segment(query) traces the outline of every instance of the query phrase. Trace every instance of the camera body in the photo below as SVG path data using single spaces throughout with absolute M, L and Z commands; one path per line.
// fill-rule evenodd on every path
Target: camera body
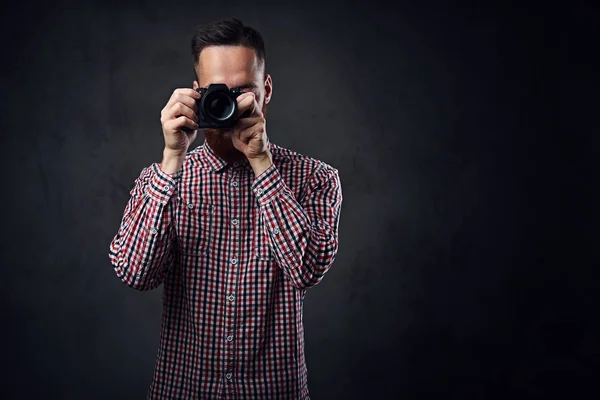
M 242 94 L 241 88 L 230 88 L 225 84 L 211 84 L 206 88 L 199 88 L 195 90 L 201 94 L 201 98 L 197 100 L 198 112 L 198 121 L 199 129 L 213 128 L 214 129 L 230 129 L 234 127 L 237 121 L 236 114 L 238 110 L 237 97 Z

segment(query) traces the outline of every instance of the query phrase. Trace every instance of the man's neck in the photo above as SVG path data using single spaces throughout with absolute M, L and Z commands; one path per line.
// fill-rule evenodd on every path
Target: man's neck
M 232 146 L 231 150 L 225 151 L 219 146 L 211 146 L 208 140 L 204 143 L 213 151 L 213 153 L 227 163 L 232 163 L 237 161 L 241 161 L 245 159 L 245 155 L 241 152 L 233 147 Z

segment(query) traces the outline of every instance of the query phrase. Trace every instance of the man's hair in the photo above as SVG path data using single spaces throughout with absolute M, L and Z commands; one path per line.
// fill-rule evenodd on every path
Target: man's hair
M 248 47 L 255 51 L 260 66 L 261 63 L 266 72 L 266 55 L 265 46 L 261 34 L 256 30 L 243 24 L 238 18 L 230 18 L 211 22 L 198 26 L 191 41 L 191 47 L 194 65 L 196 69 L 201 51 L 206 47 L 212 46 L 235 45 Z

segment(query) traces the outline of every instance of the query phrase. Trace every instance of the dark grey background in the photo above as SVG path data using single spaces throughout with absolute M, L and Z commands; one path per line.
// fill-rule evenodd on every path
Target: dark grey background
M 594 172 L 598 148 L 597 131 L 588 126 L 598 102 L 586 79 L 593 72 L 588 41 L 598 10 L 533 8 L 419 1 L 386 6 L 373 1 L 332 6 L 326 2 L 269 4 L 235 1 L 139 2 L 126 5 L 24 2 L 7 6 L 2 16 L 2 203 L 3 217 L 0 288 L 2 295 L 2 398 L 142 399 L 150 382 L 158 344 L 162 289 L 138 293 L 118 281 L 108 260 L 108 246 L 117 229 L 133 182 L 143 167 L 160 160 L 163 145 L 159 113 L 175 87 L 189 87 L 193 80 L 189 42 L 195 25 L 217 17 L 236 16 L 261 31 L 267 44 L 268 68 L 274 79 L 274 93 L 268 116 L 268 133 L 274 142 L 327 162 L 340 170 L 344 196 L 338 260 L 323 282 L 308 292 L 305 305 L 306 350 L 311 396 L 315 399 L 395 398 L 410 399 L 497 399 L 520 398 L 592 398 L 599 369 L 598 314 L 598 185 Z

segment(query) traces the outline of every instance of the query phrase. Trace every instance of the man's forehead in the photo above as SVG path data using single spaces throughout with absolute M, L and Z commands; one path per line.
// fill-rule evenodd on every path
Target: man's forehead
M 260 75 L 260 64 L 254 50 L 250 48 L 242 46 L 209 46 L 201 51 L 198 62 L 198 71 L 199 77 L 202 81 L 207 80 L 213 81 L 226 79 L 235 81 L 241 84 L 246 82 L 242 81 L 254 80 L 256 75 Z

